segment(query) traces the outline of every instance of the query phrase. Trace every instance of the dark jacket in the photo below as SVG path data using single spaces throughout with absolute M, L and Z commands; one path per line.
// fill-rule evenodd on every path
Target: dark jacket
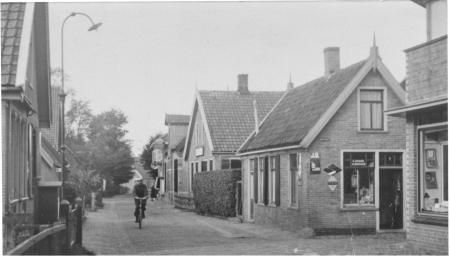
M 146 185 L 142 183 L 141 183 L 134 185 L 133 194 L 134 196 L 143 197 L 147 196 L 148 194 L 148 189 Z

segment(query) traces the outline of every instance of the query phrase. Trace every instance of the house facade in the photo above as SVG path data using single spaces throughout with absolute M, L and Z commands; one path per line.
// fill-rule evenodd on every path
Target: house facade
M 439 254 L 448 254 L 448 106 L 447 21 L 447 2 L 434 0 L 430 1 L 413 1 L 425 8 L 427 13 L 427 41 L 405 50 L 407 62 L 406 94 L 407 92 L 406 104 L 398 108 L 389 109 L 388 114 L 392 116 L 399 116 L 406 119 L 406 163 L 405 169 L 407 184 L 406 211 L 406 223 L 407 239 L 424 249 Z
M 156 179 L 156 186 L 159 190 L 159 194 L 162 196 L 165 196 L 167 185 L 167 161 L 166 161 L 168 153 L 168 135 L 166 134 L 156 139 L 151 145 L 152 151 L 152 168 L 157 170 L 158 175 Z
M 37 224 L 39 220 L 36 211 L 38 207 L 38 192 L 37 185 L 40 175 L 41 158 L 40 153 L 41 146 L 40 129 L 49 127 L 51 122 L 50 77 L 48 27 L 48 3 L 1 3 L 1 9 L 2 23 L 1 27 L 2 35 L 2 157 L 2 167 L 3 231 L 3 247 L 5 252 L 14 247 L 32 234 L 32 230 L 20 228 L 21 224 L 27 225 Z
M 183 159 L 187 164 L 188 191 L 192 193 L 192 186 L 194 177 L 196 173 L 216 170 L 241 169 L 241 160 L 236 154 L 236 150 L 254 128 L 256 123 L 264 117 L 282 96 L 284 92 L 256 91 L 249 91 L 248 84 L 248 75 L 242 74 L 238 76 L 238 89 L 235 91 L 208 91 L 204 90 L 196 91 L 193 109 L 191 113 L 184 151 Z M 256 121 L 255 118 L 255 104 L 257 108 Z
M 168 143 L 167 156 L 165 160 L 167 170 L 166 174 L 167 180 L 166 182 L 167 186 L 167 197 L 171 203 L 174 201 L 174 196 L 178 194 L 180 191 L 187 192 L 186 185 L 187 180 L 186 176 L 187 172 L 184 171 L 185 167 L 185 164 L 180 153 L 179 144 L 184 143 L 186 136 L 189 123 L 189 115 L 182 115 L 166 114 L 165 119 L 165 124 L 168 128 Z M 176 149 L 178 145 L 178 150 Z
M 405 196 L 404 183 L 405 123 L 403 119 L 396 117 L 388 117 L 383 111 L 390 107 L 401 106 L 404 102 L 405 93 L 382 62 L 374 42 L 368 58 L 345 68 L 340 68 L 339 47 L 329 47 L 324 50 L 325 74 L 321 77 L 292 89 L 287 93 L 239 149 L 239 154 L 242 158 L 242 180 L 244 185 L 243 210 L 244 221 L 252 221 L 258 224 L 267 224 L 276 225 L 289 230 L 296 231 L 306 228 L 312 228 L 318 235 L 327 234 L 373 233 L 380 230 L 404 230 L 404 200 Z

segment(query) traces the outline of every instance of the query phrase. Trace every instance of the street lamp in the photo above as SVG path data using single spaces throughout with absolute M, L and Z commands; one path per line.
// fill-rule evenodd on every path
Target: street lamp
M 64 28 L 65 24 L 69 18 L 79 15 L 87 18 L 91 24 L 88 30 L 90 32 L 98 29 L 103 23 L 95 23 L 90 16 L 84 13 L 80 12 L 73 12 L 67 16 L 64 20 L 61 27 L 61 85 L 62 89 L 60 95 L 59 93 L 61 104 L 61 129 L 60 146 L 62 161 L 62 180 L 61 199 L 62 201 L 64 196 L 63 192 L 66 178 L 65 149 L 66 149 L 65 142 L 65 98 L 66 96 L 64 84 Z

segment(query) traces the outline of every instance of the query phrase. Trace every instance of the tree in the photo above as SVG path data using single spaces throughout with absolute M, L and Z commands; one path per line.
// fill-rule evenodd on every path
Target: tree
M 89 131 L 87 136 L 88 140 L 88 145 L 91 153 L 93 169 L 98 170 L 102 177 L 105 177 L 111 184 L 118 185 L 127 182 L 133 177 L 133 173 L 131 170 L 133 169 L 134 161 L 132 154 L 131 147 L 128 140 L 123 139 L 127 132 L 124 128 L 124 125 L 127 124 L 127 118 L 121 111 L 113 109 L 112 110 L 104 112 L 93 117 L 89 124 Z
M 144 170 L 148 170 L 150 175 L 154 178 L 158 177 L 157 169 L 152 168 L 152 161 L 153 163 L 152 157 L 152 153 L 153 149 L 152 145 L 157 139 L 162 137 L 164 135 L 161 133 L 157 133 L 157 134 L 150 137 L 148 142 L 144 147 L 142 152 L 140 156 L 140 161 L 143 166 Z

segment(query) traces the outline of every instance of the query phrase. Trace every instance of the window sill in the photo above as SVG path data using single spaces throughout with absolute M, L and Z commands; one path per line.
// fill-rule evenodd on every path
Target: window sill
M 432 225 L 448 227 L 448 217 L 441 216 L 421 215 L 417 215 L 417 213 L 411 221 L 415 223 L 422 224 Z
M 348 206 L 346 207 L 342 207 L 341 206 L 340 211 L 344 212 L 359 211 L 376 211 L 380 210 L 374 206 Z
M 299 209 L 297 205 L 290 205 L 288 208 L 288 209 L 297 210 Z
M 385 134 L 389 132 L 386 130 L 358 130 L 358 133 L 368 133 L 381 134 Z

